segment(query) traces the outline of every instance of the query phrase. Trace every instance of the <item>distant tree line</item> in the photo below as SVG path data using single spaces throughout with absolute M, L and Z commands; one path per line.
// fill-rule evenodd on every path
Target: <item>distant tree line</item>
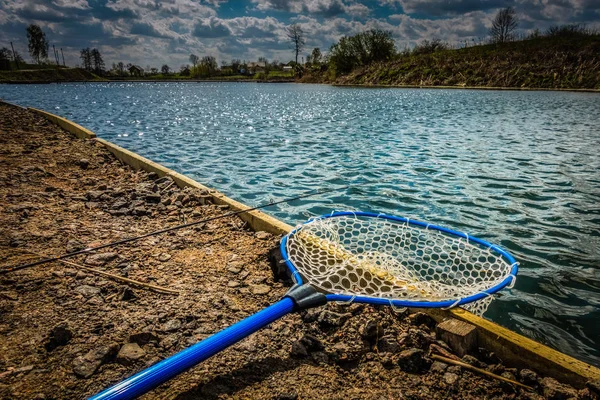
M 91 49 L 89 47 L 81 50 L 80 53 L 80 58 L 82 62 L 82 67 L 88 71 L 93 72 L 97 74 L 103 74 L 105 70 L 105 64 L 99 50 L 95 48 Z

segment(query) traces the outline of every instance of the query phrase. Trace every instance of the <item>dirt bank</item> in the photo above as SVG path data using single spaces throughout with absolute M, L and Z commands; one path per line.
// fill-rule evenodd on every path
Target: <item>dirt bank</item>
M 288 287 L 273 280 L 266 254 L 280 239 L 266 233 L 248 231 L 240 219 L 231 217 L 73 259 L 74 263 L 178 291 L 179 295 L 161 293 L 110 279 L 72 265 L 52 263 L 0 276 L 0 399 L 78 399 L 93 394 L 280 299 Z M 536 387 L 532 393 L 430 359 L 428 355 L 435 347 L 451 353 L 446 344 L 435 339 L 435 323 L 423 314 L 409 316 L 386 307 L 332 305 L 286 317 L 148 394 L 146 398 L 176 398 L 341 399 L 426 398 L 431 399 L 579 397 L 592 398 L 596 385 L 580 391 L 537 376 L 533 371 L 505 368 L 500 357 L 482 350 L 463 360 Z M 22 109 L 0 105 L 0 268 L 132 236 L 176 224 L 223 213 L 224 209 L 205 203 L 202 193 L 180 190 L 169 180 L 130 169 L 113 158 L 99 143 L 77 139 L 42 118 Z

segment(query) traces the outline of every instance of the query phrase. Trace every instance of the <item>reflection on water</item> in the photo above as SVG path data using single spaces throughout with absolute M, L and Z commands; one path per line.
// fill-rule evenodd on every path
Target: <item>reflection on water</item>
M 485 316 L 503 325 L 595 365 L 600 365 L 600 335 L 596 332 L 600 313 L 600 134 L 598 127 L 600 100 L 597 94 L 579 93 L 371 89 L 339 88 L 317 85 L 230 83 L 172 83 L 164 84 L 91 84 L 0 86 L 0 97 L 25 105 L 38 107 L 67 117 L 95 131 L 100 136 L 175 169 L 252 206 L 302 193 L 311 189 L 367 181 L 371 184 L 274 207 L 267 211 L 293 225 L 311 216 L 337 209 L 374 210 L 420 219 L 462 230 L 505 247 L 522 263 L 517 285 L 492 304 Z

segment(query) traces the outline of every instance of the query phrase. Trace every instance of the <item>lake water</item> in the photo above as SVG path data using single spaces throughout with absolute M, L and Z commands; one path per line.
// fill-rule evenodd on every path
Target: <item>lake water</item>
M 118 83 L 110 84 L 0 85 L 0 98 L 23 105 L 40 108 L 66 117 L 96 132 L 99 136 L 189 176 L 251 206 L 304 193 L 309 190 L 368 181 L 373 183 L 267 209 L 267 212 L 293 225 L 315 215 L 343 209 L 379 211 L 423 220 L 461 230 L 503 246 L 520 261 L 520 273 L 515 287 L 493 302 L 484 317 L 585 361 L 600 366 L 600 97 L 599 93 L 339 88 L 321 85 L 229 83 L 177 83 L 137 84 Z

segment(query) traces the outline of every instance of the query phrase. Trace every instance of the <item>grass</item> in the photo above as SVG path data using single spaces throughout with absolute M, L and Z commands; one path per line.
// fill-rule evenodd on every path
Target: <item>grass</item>
M 0 71 L 0 83 L 39 83 L 62 82 L 89 81 L 102 81 L 102 78 L 90 72 L 80 68 L 55 68 L 26 70 Z
M 340 84 L 349 84 L 411 86 L 463 86 L 574 89 L 600 89 L 600 34 L 583 34 L 564 37 L 544 37 L 507 43 L 476 46 L 460 49 L 441 50 L 430 54 L 405 54 L 389 62 L 374 64 L 354 70 L 350 74 L 336 78 L 332 82 Z

